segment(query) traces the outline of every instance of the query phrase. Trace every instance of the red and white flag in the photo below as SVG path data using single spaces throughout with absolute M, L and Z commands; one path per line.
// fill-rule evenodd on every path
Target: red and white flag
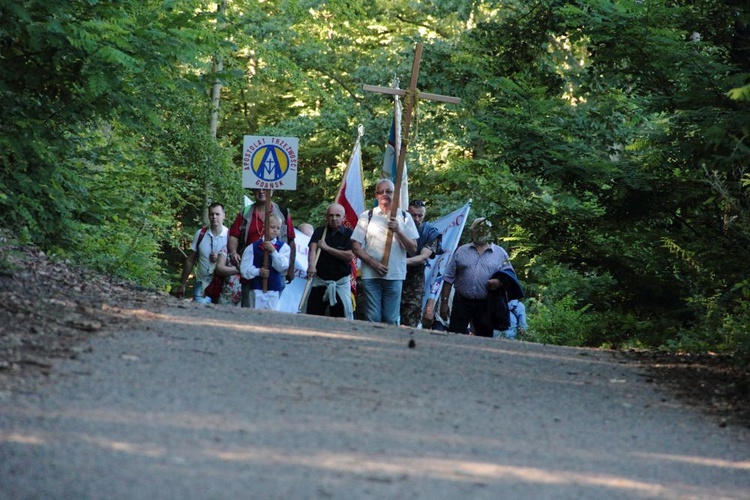
M 344 206 L 345 216 L 344 226 L 353 229 L 356 225 L 360 214 L 365 211 L 365 200 L 363 182 L 360 140 L 363 134 L 363 127 L 360 126 L 359 133 L 354 147 L 338 193 L 335 202 Z
M 358 128 L 358 136 L 343 178 L 342 183 L 336 198 L 336 202 L 344 207 L 345 217 L 344 226 L 352 229 L 356 227 L 360 214 L 365 211 L 365 202 L 361 156 L 361 151 L 360 140 L 364 132 L 364 128 L 361 124 Z M 351 275 L 351 283 L 352 297 L 356 296 L 356 283 L 358 259 L 354 258 L 351 263 L 352 274 Z M 353 306 L 356 307 L 356 301 L 353 299 Z

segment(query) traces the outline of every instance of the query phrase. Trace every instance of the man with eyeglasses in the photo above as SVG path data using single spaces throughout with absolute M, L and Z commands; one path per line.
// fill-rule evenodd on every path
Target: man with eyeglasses
M 368 321 L 398 325 L 403 282 L 406 276 L 406 266 L 407 252 L 416 253 L 418 232 L 411 215 L 402 209 L 395 218 L 390 215 L 394 192 L 394 183 L 388 179 L 380 179 L 376 185 L 376 195 L 378 206 L 361 214 L 351 237 L 353 252 L 362 261 L 361 272 L 365 301 L 365 316 Z M 384 265 L 382 261 L 385 251 L 387 234 L 389 229 L 393 231 L 393 240 L 388 262 Z
M 435 226 L 425 221 L 426 209 L 424 201 L 417 199 L 409 202 L 408 211 L 414 221 L 418 231 L 417 247 L 414 253 L 407 252 L 407 268 L 406 277 L 403 285 L 402 300 L 400 308 L 401 324 L 407 326 L 415 327 L 423 323 L 422 314 L 423 299 L 425 290 L 425 262 L 436 255 L 441 235 Z M 422 324 L 427 328 L 432 325 Z

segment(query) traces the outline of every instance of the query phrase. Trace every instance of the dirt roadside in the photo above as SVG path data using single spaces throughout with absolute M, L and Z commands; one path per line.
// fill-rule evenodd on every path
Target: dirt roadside
M 117 282 L 91 271 L 49 258 L 40 250 L 11 243 L 0 233 L 0 392 L 26 392 L 47 381 L 53 374 L 53 359 L 78 357 L 86 348 L 86 340 L 92 336 L 109 334 L 138 322 L 148 321 L 150 314 L 169 304 L 175 304 L 179 300 L 167 295 Z M 649 352 L 617 353 L 647 367 L 655 382 L 667 388 L 684 402 L 715 418 L 719 426 L 736 425 L 750 428 L 750 371 L 738 369 L 729 357 L 710 355 L 685 355 Z

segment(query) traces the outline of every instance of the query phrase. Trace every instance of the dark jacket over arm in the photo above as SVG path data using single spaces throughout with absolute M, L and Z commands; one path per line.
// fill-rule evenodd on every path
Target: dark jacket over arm
M 488 307 L 486 320 L 493 330 L 505 331 L 510 327 L 510 314 L 508 306 L 508 301 L 523 298 L 524 294 L 523 290 L 516 277 L 515 272 L 511 269 L 506 269 L 494 273 L 490 278 L 500 280 L 501 285 L 498 289 L 488 291 Z

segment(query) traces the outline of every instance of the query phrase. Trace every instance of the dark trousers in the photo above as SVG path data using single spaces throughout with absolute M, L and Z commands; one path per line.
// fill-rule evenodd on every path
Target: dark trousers
M 322 300 L 327 287 L 323 286 L 312 287 L 309 293 L 306 314 L 325 316 L 329 304 L 328 300 Z M 345 313 L 341 295 L 337 295 L 338 300 L 336 304 L 330 307 L 330 317 L 345 317 Z M 350 300 L 350 298 L 346 296 L 346 300 Z
M 488 303 L 487 299 L 468 299 L 457 293 L 454 296 L 448 331 L 456 333 L 467 334 L 469 323 L 472 323 L 475 336 L 488 337 L 492 337 L 493 333 L 492 329 L 486 322 Z

